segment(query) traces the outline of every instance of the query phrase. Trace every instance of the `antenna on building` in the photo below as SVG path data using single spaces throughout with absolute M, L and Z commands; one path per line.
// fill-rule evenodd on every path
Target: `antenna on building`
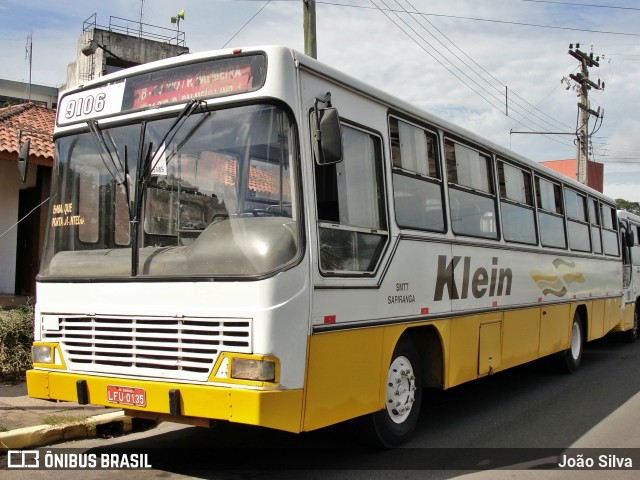
M 27 60 L 29 65 L 29 72 L 28 93 L 28 101 L 31 102 L 31 95 L 32 73 L 32 32 L 27 37 L 27 41 L 25 49 L 25 60 Z
M 143 18 L 144 4 L 144 0 L 140 0 L 140 4 L 139 21 L 139 36 L 142 37 L 143 27 Z

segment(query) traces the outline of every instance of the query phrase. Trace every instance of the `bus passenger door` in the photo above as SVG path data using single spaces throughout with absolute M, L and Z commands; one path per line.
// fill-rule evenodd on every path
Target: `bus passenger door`
M 620 239 L 623 268 L 622 266 L 623 282 L 622 288 L 623 298 L 623 310 L 622 325 L 624 331 L 631 327 L 633 320 L 635 301 L 632 278 L 639 275 L 634 275 L 632 271 L 631 249 L 634 242 L 629 223 L 625 220 L 620 220 Z
M 640 295 L 640 226 L 630 223 L 628 226 L 633 235 L 633 244 L 630 248 L 631 253 L 630 258 L 631 266 L 630 270 L 631 274 L 631 282 L 630 286 L 631 300 L 635 303 Z

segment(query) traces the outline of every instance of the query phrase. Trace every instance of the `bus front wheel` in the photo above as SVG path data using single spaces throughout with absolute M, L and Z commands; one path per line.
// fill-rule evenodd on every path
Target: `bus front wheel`
M 384 409 L 371 415 L 371 420 L 376 442 L 381 446 L 387 448 L 393 448 L 407 441 L 411 436 L 417 424 L 422 400 L 422 393 L 420 363 L 420 358 L 414 342 L 407 336 L 401 338 L 395 348 L 388 371 L 385 387 L 386 392 Z

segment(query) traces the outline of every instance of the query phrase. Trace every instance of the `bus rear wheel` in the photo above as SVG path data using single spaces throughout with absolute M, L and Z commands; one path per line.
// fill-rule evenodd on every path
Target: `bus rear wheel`
M 581 362 L 583 350 L 583 329 L 580 315 L 576 312 L 572 325 L 570 336 L 570 347 L 562 353 L 560 363 L 559 363 L 561 370 L 567 373 L 574 373 L 579 367 Z
M 385 404 L 384 409 L 371 415 L 370 419 L 373 427 L 374 439 L 378 445 L 387 448 L 393 448 L 407 441 L 413 433 L 418 421 L 422 398 L 420 358 L 414 342 L 407 336 L 401 338 L 395 348 L 387 374 Z
M 629 331 L 624 332 L 624 339 L 629 343 L 633 343 L 638 339 L 639 329 L 639 320 L 637 308 L 634 308 L 634 320 L 632 329 L 628 330 Z

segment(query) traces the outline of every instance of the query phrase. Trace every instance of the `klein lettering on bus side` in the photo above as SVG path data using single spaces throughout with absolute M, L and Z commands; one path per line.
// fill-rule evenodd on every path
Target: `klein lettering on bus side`
M 448 261 L 447 255 L 439 255 L 438 260 L 438 266 L 436 283 L 434 295 L 434 301 L 442 301 L 445 288 L 449 299 L 454 300 L 468 298 L 470 291 L 474 298 L 482 298 L 488 294 L 490 297 L 497 296 L 510 295 L 512 282 L 512 270 L 508 268 L 498 268 L 499 258 L 493 256 L 490 270 L 483 267 L 476 268 L 472 273 L 471 262 L 471 257 L 454 256 Z M 455 271 L 461 260 L 463 260 L 462 281 L 461 289 L 456 280 Z

